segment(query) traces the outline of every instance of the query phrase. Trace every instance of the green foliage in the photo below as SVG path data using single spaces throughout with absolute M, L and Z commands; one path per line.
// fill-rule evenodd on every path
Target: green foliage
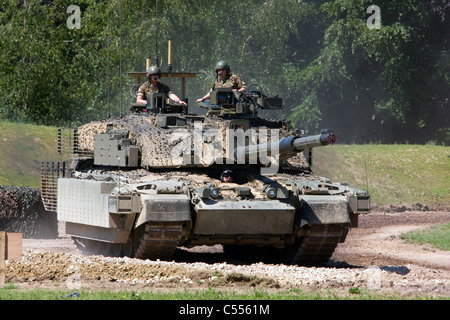
M 366 16 L 362 14 L 371 3 L 370 1 L 343 1 L 327 2 L 319 8 L 325 13 L 330 24 L 323 37 L 323 46 L 318 57 L 300 72 L 296 82 L 305 98 L 312 97 L 316 100 L 323 114 L 322 122 L 311 122 L 311 130 L 317 130 L 322 125 L 330 126 L 338 132 L 345 132 L 347 141 L 375 141 L 380 138 L 384 142 L 414 141 L 423 142 L 432 137 L 423 136 L 424 132 L 447 142 L 445 134 L 430 130 L 436 120 L 433 115 L 439 114 L 445 118 L 442 102 L 449 93 L 449 81 L 442 81 L 446 94 L 434 94 L 433 84 L 435 75 L 443 72 L 436 69 L 436 58 L 441 62 L 440 53 L 433 50 L 440 47 L 448 57 L 449 43 L 444 39 L 438 46 L 430 35 L 431 30 L 437 25 L 429 25 L 433 10 L 421 1 L 401 1 L 403 2 L 381 1 L 377 2 L 381 11 L 382 24 L 381 29 L 369 29 L 366 25 Z M 302 110 L 305 106 L 301 104 L 294 109 Z M 448 124 L 448 117 L 439 124 Z M 379 137 L 380 130 L 384 130 L 383 136 Z M 448 70 L 448 63 L 442 70 Z
M 348 289 L 348 292 L 351 294 L 359 294 L 361 293 L 361 289 L 358 287 L 352 287 Z
M 274 1 L 270 0 L 208 1 L 159 0 L 155 19 L 155 0 L 113 0 L 109 1 L 83 0 L 75 2 L 81 9 L 81 29 L 69 29 L 66 24 L 68 18 L 67 7 L 73 3 L 69 0 L 25 1 L 5 0 L 0 5 L 0 69 L 3 75 L 0 79 L 0 118 L 50 125 L 74 125 L 105 117 L 108 112 L 115 116 L 127 111 L 131 98 L 128 93 L 134 83 L 124 72 L 145 70 L 145 57 L 158 55 L 163 70 L 167 65 L 167 41 L 172 40 L 172 66 L 175 71 L 197 71 L 199 76 L 186 82 L 191 111 L 200 112 L 193 102 L 209 90 L 214 80 L 213 67 L 218 60 L 225 59 L 230 63 L 233 72 L 238 74 L 248 83 L 259 83 L 268 95 L 280 94 L 284 98 L 285 110 L 277 115 L 290 119 L 299 127 L 312 133 L 325 127 L 331 127 L 347 142 L 411 142 L 422 143 L 432 140 L 442 144 L 450 143 L 449 119 L 448 115 L 450 88 L 450 47 L 448 23 L 450 9 L 444 1 L 411 0 L 399 1 L 380 0 L 381 29 L 369 29 L 366 24 L 369 15 L 365 10 L 374 3 L 368 0 L 313 1 L 299 0 Z

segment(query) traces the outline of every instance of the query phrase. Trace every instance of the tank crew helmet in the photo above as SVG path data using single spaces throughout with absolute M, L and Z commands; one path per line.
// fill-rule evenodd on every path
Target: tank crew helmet
M 159 76 L 160 78 L 162 73 L 159 67 L 155 65 L 156 66 L 152 66 L 146 71 L 147 75 L 148 80 L 149 79 L 151 75 L 155 75 L 155 74 Z
M 226 181 L 224 180 L 230 181 L 232 180 L 232 176 L 233 174 L 232 170 L 228 169 L 225 169 L 222 173 L 220 178 L 221 180 L 222 181 Z
M 217 75 L 217 70 L 221 69 L 225 69 L 227 70 L 227 74 L 231 74 L 229 73 L 231 72 L 229 64 L 224 60 L 221 60 L 217 62 L 215 68 L 216 73 Z

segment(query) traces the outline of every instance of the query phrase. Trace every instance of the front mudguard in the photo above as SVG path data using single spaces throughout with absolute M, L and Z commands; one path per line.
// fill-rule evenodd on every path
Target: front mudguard
M 185 194 L 140 194 L 141 204 L 141 211 L 138 215 L 134 227 L 137 228 L 145 223 L 150 221 L 167 222 L 191 222 L 191 202 L 189 196 Z
M 305 225 L 311 225 L 324 224 L 328 225 L 333 224 L 350 224 L 351 222 L 348 200 L 345 196 L 337 195 L 301 195 L 299 198 L 299 207 L 296 213 L 296 226 L 300 228 Z

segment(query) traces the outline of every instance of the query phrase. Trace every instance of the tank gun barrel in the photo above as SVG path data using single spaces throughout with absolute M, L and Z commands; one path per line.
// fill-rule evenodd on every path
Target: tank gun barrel
M 293 139 L 292 146 L 293 151 L 297 151 L 298 152 L 302 151 L 307 148 L 310 148 L 324 146 L 335 143 L 337 138 L 333 132 L 329 129 L 323 129 L 319 135 L 309 136 Z
M 235 159 L 242 159 L 242 157 L 248 158 L 252 156 L 256 156 L 260 153 L 268 155 L 275 155 L 273 151 L 278 149 L 278 154 L 283 155 L 289 155 L 301 152 L 307 148 L 311 148 L 330 145 L 335 143 L 337 139 L 332 130 L 328 129 L 323 129 L 320 134 L 316 135 L 302 137 L 294 136 L 284 138 L 278 141 L 246 146 L 240 146 L 235 149 L 234 153 Z

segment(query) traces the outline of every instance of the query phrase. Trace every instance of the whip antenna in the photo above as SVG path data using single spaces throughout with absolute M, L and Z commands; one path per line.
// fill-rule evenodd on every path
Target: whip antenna
M 120 56 L 119 63 L 119 80 L 120 100 L 120 117 L 122 117 L 123 98 L 122 93 L 122 11 L 121 2 L 123 1 L 119 1 L 119 58 Z
M 108 98 L 107 102 L 108 106 L 107 118 L 110 118 L 111 114 L 110 96 L 111 94 L 111 81 L 110 62 L 110 13 L 110 2 L 108 2 L 108 14 L 107 35 L 107 65 L 108 83 L 107 92 Z
M 158 13 L 157 15 L 158 7 L 158 0 L 156 0 L 155 11 L 155 24 L 156 28 L 155 33 L 155 65 L 159 67 L 159 62 L 157 52 L 158 54 Z

